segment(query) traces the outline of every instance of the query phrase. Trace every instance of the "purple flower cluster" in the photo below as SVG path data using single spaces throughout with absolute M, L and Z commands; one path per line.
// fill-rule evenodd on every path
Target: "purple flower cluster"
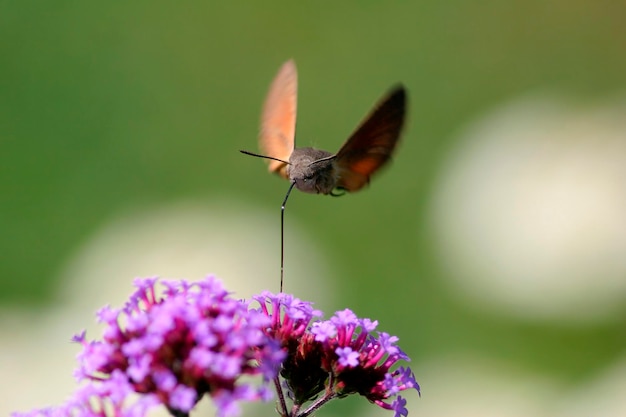
M 295 406 L 288 412 L 284 400 L 281 405 L 283 415 L 306 417 L 331 399 L 357 393 L 381 407 L 395 412 L 394 417 L 407 416 L 406 401 L 397 394 L 401 391 L 413 388 L 419 393 L 419 386 L 410 367 L 399 367 L 393 371 L 389 369 L 400 360 L 410 360 L 395 344 L 399 339 L 386 333 L 373 334 L 378 322 L 367 319 L 360 319 L 350 310 L 339 311 L 328 321 L 311 321 L 322 314 L 310 305 L 287 294 L 274 295 L 266 292 L 255 298 L 261 305 L 260 311 L 272 319 L 271 335 L 276 338 L 287 351 L 287 357 L 283 362 L 280 374 L 284 379 Z M 307 410 L 299 411 L 305 403 L 316 400 Z M 391 403 L 387 402 L 391 397 L 396 397 Z M 322 397 L 316 398 L 323 392 Z
M 328 321 L 321 321 L 322 313 L 308 303 L 283 293 L 277 295 L 267 292 L 253 298 L 260 307 L 231 298 L 218 280 L 209 277 L 197 283 L 182 281 L 159 281 L 155 278 L 136 280 L 137 289 L 122 309 L 104 307 L 97 314 L 98 320 L 105 325 L 102 341 L 87 341 L 84 331 L 73 339 L 84 347 L 78 356 L 79 366 L 74 374 L 83 384 L 64 405 L 23 413 L 15 413 L 13 417 L 107 417 L 141 417 L 154 407 L 165 406 L 174 417 L 186 417 L 202 397 L 209 396 L 216 406 L 218 417 L 231 417 L 239 414 L 239 401 L 270 400 L 272 396 L 269 382 L 273 381 L 278 398 L 278 411 L 281 417 L 308 417 L 332 399 L 358 394 L 381 407 L 394 411 L 394 417 L 407 417 L 406 401 L 397 394 L 412 387 L 419 392 L 419 387 L 410 368 L 401 366 L 393 369 L 399 360 L 410 360 L 396 345 L 398 338 L 375 330 L 378 322 L 359 318 L 350 310 L 337 311 Z M 255 384 L 243 376 L 260 376 L 263 384 Z
M 143 415 L 146 408 L 156 405 L 165 405 L 174 416 L 186 415 L 205 394 L 209 395 L 217 406 L 219 416 L 233 416 L 239 413 L 237 400 L 271 400 L 272 393 L 266 384 L 259 386 L 239 381 L 242 375 L 261 375 L 266 381 L 274 378 L 284 355 L 277 342 L 266 335 L 265 330 L 270 323 L 267 316 L 249 310 L 247 304 L 230 297 L 218 280 L 210 277 L 193 285 L 185 281 L 159 281 L 164 287 L 164 296 L 157 296 L 157 279 L 135 280 L 137 289 L 123 309 L 103 308 L 98 313 L 98 319 L 106 325 L 102 341 L 86 341 L 84 333 L 73 338 L 84 346 L 78 357 L 79 367 L 75 373 L 78 379 L 89 384 L 65 405 L 52 410 L 59 416 L 108 415 L 104 411 L 108 408 L 116 416 Z M 91 394 L 100 392 L 106 403 L 94 408 Z M 132 393 L 143 394 L 139 403 L 128 404 L 127 397 Z M 38 412 L 29 415 L 51 415 Z

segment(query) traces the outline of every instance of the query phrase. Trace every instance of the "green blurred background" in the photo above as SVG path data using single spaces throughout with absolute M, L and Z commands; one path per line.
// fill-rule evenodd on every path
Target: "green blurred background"
M 296 219 L 329 256 L 337 308 L 347 307 L 381 321 L 384 330 L 400 336 L 404 347 L 418 365 L 445 353 L 478 352 L 487 357 L 517 363 L 522 367 L 572 385 L 584 380 L 624 353 L 624 320 L 574 327 L 528 322 L 472 310 L 453 298 L 441 282 L 443 272 L 436 262 L 426 212 L 440 163 L 455 144 L 456 134 L 475 118 L 508 99 L 536 89 L 558 90 L 582 100 L 597 100 L 626 88 L 626 3 L 615 1 L 527 1 L 315 2 L 127 2 L 0 2 L 0 281 L 0 304 L 39 307 L 51 303 L 61 268 L 71 254 L 118 211 L 126 207 L 158 205 L 181 199 L 236 197 L 277 213 L 288 184 L 265 173 L 262 162 L 240 155 L 239 148 L 255 151 L 260 108 L 269 83 L 284 60 L 294 57 L 299 69 L 298 143 L 335 151 L 374 103 L 395 82 L 405 83 L 410 95 L 409 123 L 393 165 L 374 180 L 369 190 L 337 199 L 296 193 L 290 198 L 287 219 Z M 420 401 L 410 403 L 411 414 L 419 413 Z

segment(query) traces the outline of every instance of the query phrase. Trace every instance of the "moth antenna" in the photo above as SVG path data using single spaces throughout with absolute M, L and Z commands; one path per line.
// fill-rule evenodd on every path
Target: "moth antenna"
M 281 253 L 280 284 L 280 291 L 282 294 L 283 288 L 284 264 L 284 217 L 285 207 L 289 196 L 292 190 L 296 183 L 297 182 L 293 181 L 290 186 L 286 194 L 281 206 Z
M 308 165 L 311 166 L 318 163 L 328 161 L 333 159 L 336 158 L 336 154 L 335 154 L 327 157 L 321 158 L 317 160 L 313 161 Z
M 269 156 L 263 155 L 258 154 L 243 150 L 240 150 L 241 153 L 252 156 L 262 158 L 269 159 L 277 161 L 284 163 L 288 165 L 292 165 L 287 161 L 284 161 L 284 160 Z

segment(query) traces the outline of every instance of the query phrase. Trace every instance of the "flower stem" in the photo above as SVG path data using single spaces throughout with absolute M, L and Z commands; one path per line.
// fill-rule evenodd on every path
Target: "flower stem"
M 334 391 L 335 378 L 332 372 L 330 372 L 328 380 L 327 385 L 324 396 L 323 396 L 318 399 L 305 410 L 301 413 L 296 416 L 298 417 L 307 417 L 329 401 L 337 397 L 337 395 Z
M 310 415 L 326 403 L 331 400 L 338 396 L 333 392 L 326 392 L 323 396 L 318 399 L 305 410 L 296 416 L 299 417 L 307 417 Z
M 174 417 L 189 417 L 189 413 L 188 412 L 184 412 L 179 410 L 170 408 L 168 406 L 168 410 L 170 414 Z
M 287 407 L 284 396 L 279 377 L 277 375 L 274 379 L 274 381 L 275 387 L 278 398 L 279 408 L 278 413 L 283 417 L 289 417 L 287 413 Z

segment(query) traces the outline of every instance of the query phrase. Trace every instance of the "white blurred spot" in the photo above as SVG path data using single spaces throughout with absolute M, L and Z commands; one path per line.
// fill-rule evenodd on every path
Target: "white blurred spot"
M 410 415 L 425 415 L 432 417 L 547 417 L 553 415 L 548 411 L 560 400 L 561 388 L 556 381 L 526 372 L 519 368 L 506 363 L 489 360 L 480 357 L 463 356 L 437 359 L 413 368 L 422 387 L 422 396 L 419 400 L 411 402 Z
M 488 116 L 465 133 L 458 147 L 444 166 L 432 207 L 434 229 L 439 241 L 440 254 L 453 287 L 463 297 L 484 308 L 506 311 L 519 317 L 573 322 L 607 320 L 622 310 L 626 297 L 626 107 L 590 108 L 575 107 L 553 100 L 538 97 L 516 102 Z
M 626 361 L 624 360 L 608 367 L 605 372 L 580 385 L 570 388 L 566 383 L 553 378 L 532 373 L 510 363 L 497 361 L 474 355 L 460 355 L 437 358 L 411 366 L 422 389 L 421 399 L 410 393 L 407 398 L 408 416 L 453 417 L 587 417 L 593 416 L 618 417 L 626 415 L 626 398 L 623 393 L 626 388 Z M 360 408 L 361 412 L 354 414 L 368 417 L 389 417 L 389 413 L 369 404 L 365 404 Z
M 237 298 L 247 298 L 264 290 L 279 292 L 280 274 L 280 212 L 245 208 L 252 205 L 236 201 L 190 202 L 147 210 L 137 210 L 121 213 L 84 245 L 64 273 L 73 284 L 66 287 L 68 299 L 84 298 L 89 294 L 89 305 L 96 305 L 115 302 L 112 298 L 121 295 L 119 302 L 130 292 L 133 278 L 157 275 L 164 278 L 181 278 L 197 280 L 209 274 L 215 274 Z M 300 229 L 294 217 L 290 216 L 285 228 L 285 291 L 317 304 L 329 302 L 329 292 L 326 286 L 329 269 L 320 252 Z M 116 286 L 123 289 L 120 295 Z
M 71 373 L 76 368 L 75 356 L 81 348 L 70 341 L 72 335 L 87 327 L 89 339 L 100 338 L 100 331 L 95 324 L 95 312 L 105 304 L 121 306 L 132 290 L 133 278 L 157 275 L 164 278 L 197 280 L 209 274 L 216 274 L 235 297 L 246 298 L 265 289 L 278 293 L 280 273 L 280 211 L 267 212 L 236 201 L 190 202 L 164 207 L 131 210 L 120 214 L 106 224 L 78 249 L 61 274 L 64 285 L 59 292 L 60 301 L 49 310 L 35 312 L 4 309 L 0 315 L 0 332 L 5 335 L 0 342 L 0 415 L 60 404 L 72 393 L 76 386 Z M 315 303 L 317 309 L 332 304 L 332 291 L 328 291 L 329 268 L 320 251 L 299 228 L 294 216 L 290 216 L 286 229 L 285 274 L 285 291 Z M 210 402 L 203 400 L 200 405 L 205 410 L 210 407 Z

